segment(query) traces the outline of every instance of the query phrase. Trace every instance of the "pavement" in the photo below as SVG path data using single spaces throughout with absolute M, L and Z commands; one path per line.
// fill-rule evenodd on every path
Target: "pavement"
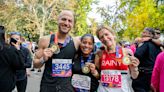
M 28 81 L 27 85 L 26 92 L 39 92 L 40 87 L 40 83 L 43 71 L 43 70 L 42 68 L 42 72 L 38 72 L 37 70 L 39 69 L 35 69 L 35 71 L 28 71 L 29 76 L 28 77 Z M 17 90 L 15 89 L 11 92 L 17 92 Z

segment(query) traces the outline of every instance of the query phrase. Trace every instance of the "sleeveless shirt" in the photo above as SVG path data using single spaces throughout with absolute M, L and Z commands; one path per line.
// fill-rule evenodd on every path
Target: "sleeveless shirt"
M 61 47 L 60 49 L 60 53 L 56 54 L 52 54 L 54 55 L 50 58 L 48 60 L 45 64 L 45 67 L 43 75 L 41 82 L 41 87 L 42 85 L 45 86 L 52 86 L 57 89 L 64 89 L 64 92 L 69 92 L 67 91 L 72 92 L 73 90 L 73 89 L 71 85 L 71 77 L 53 77 L 51 76 L 52 72 L 52 59 L 72 59 L 72 61 L 76 52 L 76 51 L 72 37 L 68 44 L 64 47 Z M 54 39 L 55 35 L 53 34 L 52 34 L 50 39 L 50 43 L 54 43 Z
M 120 88 L 116 88 L 103 86 L 104 85 L 100 82 L 102 81 L 100 81 L 98 89 L 98 92 L 133 92 L 131 86 L 130 79 L 131 81 L 130 76 L 128 70 L 128 66 L 123 64 L 122 62 L 122 58 L 124 57 L 122 48 L 120 49 L 119 50 L 119 57 L 116 58 L 116 53 L 109 53 L 105 51 L 103 51 L 102 57 L 100 59 L 100 67 L 102 73 L 102 71 L 106 71 L 106 70 L 111 72 L 115 72 L 116 71 L 120 72 L 121 76 L 121 86 Z M 101 72 L 101 76 L 102 78 L 102 74 Z

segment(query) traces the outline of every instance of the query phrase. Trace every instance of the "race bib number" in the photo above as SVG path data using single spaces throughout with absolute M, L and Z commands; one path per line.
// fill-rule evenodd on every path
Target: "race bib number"
M 75 89 L 80 90 L 86 90 L 84 91 L 82 92 L 89 92 L 89 91 L 91 87 L 91 78 L 88 76 L 76 74 L 75 73 L 72 77 L 72 84 Z
M 102 70 L 101 73 L 101 82 L 103 86 L 107 87 L 116 88 L 120 88 L 122 83 L 121 84 L 122 81 L 121 76 L 121 72 L 116 70 Z
M 53 59 L 52 62 L 52 77 L 70 77 L 72 74 L 72 60 L 70 59 Z

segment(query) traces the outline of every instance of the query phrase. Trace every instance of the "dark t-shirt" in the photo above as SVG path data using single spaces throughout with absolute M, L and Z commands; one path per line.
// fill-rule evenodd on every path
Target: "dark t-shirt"
M 73 64 L 74 62 L 73 66 L 72 70 L 73 68 L 73 74 L 78 74 L 88 76 L 91 78 L 91 88 L 90 92 L 95 92 L 97 90 L 98 86 L 98 84 L 99 84 L 97 79 L 91 74 L 91 72 L 87 74 L 84 74 L 82 71 L 81 63 L 80 56 L 77 56 L 74 60 Z M 84 58 L 84 63 L 87 62 L 87 58 Z M 94 60 L 94 56 L 93 55 L 92 60 Z M 93 61 L 92 63 L 94 63 Z
M 143 45 L 137 48 L 135 53 L 134 56 L 138 58 L 140 62 L 139 67 L 144 67 L 149 69 L 152 70 L 154 66 L 155 62 L 157 56 L 161 51 L 160 47 L 155 44 L 151 41 L 147 41 L 143 43 Z

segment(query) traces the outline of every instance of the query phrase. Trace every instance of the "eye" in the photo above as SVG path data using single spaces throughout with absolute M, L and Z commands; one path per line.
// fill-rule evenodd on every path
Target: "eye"
M 87 44 L 87 42 L 85 41 L 83 41 L 82 44 Z
M 91 42 L 89 42 L 89 45 L 93 45 L 93 43 Z
M 67 20 L 71 23 L 72 23 L 72 20 Z
M 60 20 L 65 21 L 66 21 L 66 18 L 63 18 Z

